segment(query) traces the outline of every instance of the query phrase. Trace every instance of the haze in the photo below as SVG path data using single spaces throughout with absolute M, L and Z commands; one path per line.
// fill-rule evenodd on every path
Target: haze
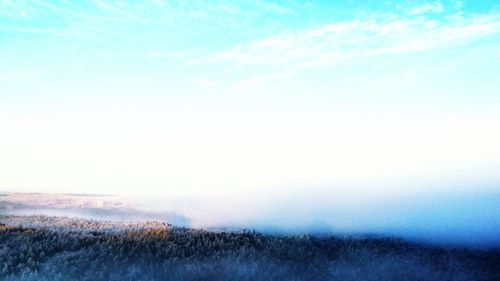
M 87 2 L 81 3 L 42 1 L 34 3 L 1 1 L 0 12 L 0 188 L 5 191 L 117 194 L 150 202 L 145 208 L 187 214 L 194 226 L 239 226 L 292 231 L 381 232 L 414 234 L 476 243 L 498 243 L 500 178 L 500 24 L 499 6 L 493 1 L 410 1 L 379 4 L 368 0 L 356 5 L 339 1 L 230 3 L 222 0 L 199 3 L 148 1 L 140 4 Z

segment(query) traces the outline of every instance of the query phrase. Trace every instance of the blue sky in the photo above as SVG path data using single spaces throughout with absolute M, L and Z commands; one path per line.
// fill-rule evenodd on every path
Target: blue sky
M 477 80 L 493 79 L 498 52 L 498 5 L 493 1 L 406 2 L 368 1 L 258 2 L 205 1 L 197 4 L 172 1 L 146 1 L 141 3 L 86 1 L 81 2 L 27 1 L 3 1 L 0 16 L 3 85 L 2 98 L 15 99 L 24 96 L 30 99 L 56 99 L 81 96 L 79 89 L 87 95 L 110 96 L 117 95 L 137 97 L 137 92 L 147 87 L 152 87 L 143 95 L 178 96 L 194 93 L 256 91 L 253 87 L 293 80 L 298 84 L 286 83 L 291 89 L 283 88 L 282 92 L 289 92 L 298 86 L 309 87 L 314 84 L 314 92 L 332 96 L 332 90 L 323 88 L 332 78 L 346 81 L 345 76 L 364 80 L 363 75 L 394 73 L 396 69 L 410 72 L 428 68 L 431 63 L 437 68 L 427 75 L 442 75 L 446 68 L 460 68 L 460 63 L 477 68 L 470 71 L 455 71 L 438 82 L 447 88 L 452 83 L 458 84 L 453 91 L 462 90 L 460 83 L 480 85 L 486 82 Z M 453 93 L 455 99 L 467 98 L 467 93 Z M 109 91 L 96 89 L 95 84 L 112 87 Z
M 6 190 L 181 195 L 216 193 L 222 194 L 319 186 L 317 190 L 361 191 L 382 196 L 433 190 L 498 190 L 498 168 L 500 164 L 500 41 L 500 6 L 494 1 L 325 1 L 145 1 L 140 3 L 91 1 L 4 1 L 0 2 L 0 169 L 0 186 Z

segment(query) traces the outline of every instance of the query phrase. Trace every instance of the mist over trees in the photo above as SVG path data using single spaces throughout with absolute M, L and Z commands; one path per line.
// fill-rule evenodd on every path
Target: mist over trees
M 40 217 L 25 217 L 30 226 L 22 225 L 22 217 L 3 216 L 0 228 L 0 279 L 5 280 L 500 280 L 500 250 L 483 251 L 460 249 L 449 249 L 419 245 L 392 238 L 361 238 L 326 236 L 296 235 L 291 236 L 265 235 L 253 231 L 217 232 L 173 227 L 161 222 L 127 225 L 116 223 L 116 228 L 112 228 L 113 222 L 100 222 L 78 219 Z

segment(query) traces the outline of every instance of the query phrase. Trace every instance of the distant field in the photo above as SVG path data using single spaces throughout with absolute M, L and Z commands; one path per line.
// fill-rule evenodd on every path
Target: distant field
M 240 231 L 236 232 L 222 231 L 214 232 L 174 227 L 159 221 L 139 222 L 116 222 L 41 216 L 0 216 L 0 279 L 5 280 L 465 280 L 500 280 L 500 250 L 483 251 L 460 249 L 450 249 L 426 246 L 391 238 L 378 238 L 322 237 L 307 235 L 282 236 L 261 234 L 251 231 Z
M 158 212 L 146 211 L 138 209 L 137 203 L 130 199 L 112 195 L 78 194 L 61 194 L 39 193 L 6 193 L 0 195 L 0 214 L 9 215 L 16 215 L 27 216 L 36 215 L 77 217 L 86 219 L 109 220 L 117 221 L 128 220 L 135 221 L 156 220 L 167 221 L 182 226 L 187 225 L 187 219 L 180 215 L 170 212 Z

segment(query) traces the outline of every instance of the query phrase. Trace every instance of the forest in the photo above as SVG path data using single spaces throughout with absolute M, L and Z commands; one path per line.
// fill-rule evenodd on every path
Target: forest
M 492 280 L 500 280 L 500 251 L 457 248 L 446 248 L 409 242 L 394 238 L 299 235 L 270 235 L 247 230 L 237 231 L 212 231 L 173 227 L 163 222 L 148 222 L 141 224 L 129 224 L 117 223 L 116 228 L 112 228 L 113 222 L 103 222 L 87 220 L 38 216 L 29 217 L 1 216 L 0 221 L 0 280 L 211 280 Z

